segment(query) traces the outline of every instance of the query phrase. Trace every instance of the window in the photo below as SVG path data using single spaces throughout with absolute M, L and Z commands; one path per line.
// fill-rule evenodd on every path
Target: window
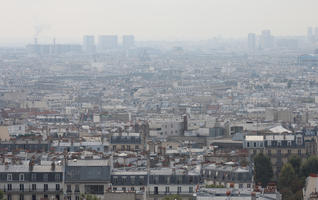
M 10 191 L 12 190 L 12 184 L 8 184 L 7 186 L 7 190 Z
M 239 184 L 239 188 L 243 188 L 243 184 Z
M 126 187 L 122 187 L 122 191 L 126 192 Z
M 302 137 L 297 137 L 296 141 L 297 145 L 301 145 L 302 143 Z
M 277 154 L 280 155 L 281 154 L 281 150 L 279 150 L 281 149 L 277 150 Z
M 44 191 L 48 191 L 48 184 L 44 184 Z
M 36 184 L 32 184 L 32 190 L 35 191 L 36 189 Z
M 58 182 L 60 181 L 60 174 L 55 174 L 55 181 Z
M 130 145 L 127 145 L 127 151 L 130 151 Z
M 19 181 L 24 181 L 24 174 L 19 174 Z
M 247 184 L 247 188 L 251 188 L 251 184 Z
M 117 184 L 118 182 L 118 177 L 116 176 L 114 176 L 113 179 L 114 184 Z
M 248 141 L 247 143 L 247 147 L 250 147 L 250 143 Z
M 12 174 L 7 174 L 7 181 L 12 181 Z
M 289 148 L 288 150 L 288 154 L 291 154 L 291 150 Z
M 192 184 L 193 182 L 193 177 L 191 175 L 189 178 L 189 183 Z M 210 170 L 209 172 L 211 172 Z
M 126 177 L 124 175 L 122 178 L 122 183 L 125 184 L 126 182 Z
M 18 199 L 23 200 L 24 200 L 24 195 L 22 194 L 20 194 L 20 198 Z
M 191 185 L 189 188 L 189 193 L 193 193 L 193 187 Z
M 301 156 L 302 152 L 301 153 L 301 149 L 298 149 L 298 155 Z
M 56 191 L 59 191 L 60 189 L 60 184 L 56 184 Z
M 117 191 L 117 187 L 113 187 L 113 191 Z
M 48 174 L 44 174 L 43 177 L 43 181 L 47 182 L 48 180 Z
M 131 183 L 134 184 L 135 182 L 135 176 L 131 176 L 130 179 Z
M 254 143 L 254 147 L 256 147 L 257 146 L 255 141 Z
M 75 192 L 79 192 L 80 191 L 78 183 L 76 186 L 75 184 Z
M 20 191 L 24 191 L 24 184 L 20 184 Z
M 80 200 L 79 196 L 77 196 L 76 195 L 75 200 Z
M 135 188 L 133 187 L 131 187 L 131 191 L 135 191 Z
M 170 191 L 170 189 L 167 185 L 165 188 L 165 193 L 169 193 Z
M 31 176 L 31 181 L 36 181 L 36 174 L 34 172 Z
M 33 194 L 32 196 L 32 200 L 36 200 L 36 194 Z
M 67 192 L 71 192 L 72 191 L 71 186 L 72 185 L 67 185 Z
M 155 176 L 154 179 L 154 184 L 158 184 L 159 182 L 159 176 Z
M 139 150 L 139 146 L 137 145 L 135 145 L 135 150 Z
M 179 186 L 177 189 L 177 193 L 181 193 L 182 191 L 181 187 Z
M 103 195 L 104 193 L 104 185 L 85 185 L 85 194 L 93 194 L 97 195 L 99 194 Z
M 12 200 L 12 198 L 11 194 L 8 194 L 7 196 L 7 200 Z
M 271 155 L 271 150 L 268 150 L 268 155 Z

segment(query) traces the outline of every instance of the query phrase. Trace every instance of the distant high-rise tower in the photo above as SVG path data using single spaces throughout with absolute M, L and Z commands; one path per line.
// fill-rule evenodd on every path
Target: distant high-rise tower
M 135 46 L 135 40 L 134 35 L 124 35 L 123 38 L 123 47 L 126 48 L 130 48 Z
M 116 49 L 118 46 L 118 39 L 117 35 L 102 35 L 98 37 L 98 50 L 101 51 L 107 50 L 110 49 Z
M 260 38 L 260 44 L 263 49 L 267 49 L 275 47 L 274 46 L 274 38 L 271 34 L 271 31 L 269 30 L 263 30 L 261 35 Z
M 248 36 L 248 50 L 251 51 L 255 51 L 256 47 L 256 34 L 254 33 L 249 33 Z
M 88 53 L 94 53 L 96 48 L 95 45 L 95 37 L 91 35 L 85 35 L 83 38 L 83 51 L 87 52 Z
M 315 27 L 315 29 L 314 36 L 316 41 L 318 41 L 318 27 Z
M 308 27 L 307 32 L 307 37 L 308 41 L 312 42 L 313 40 L 313 31 L 312 27 Z

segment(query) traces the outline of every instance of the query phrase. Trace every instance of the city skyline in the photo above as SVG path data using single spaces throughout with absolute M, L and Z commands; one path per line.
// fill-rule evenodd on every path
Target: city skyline
M 256 1 L 246 0 L 242 2 L 232 0 L 220 1 L 203 1 L 199 3 L 193 0 L 183 1 L 153 1 L 137 0 L 132 2 L 118 1 L 76 1 L 71 0 L 66 2 L 58 0 L 53 2 L 33 0 L 25 2 L 15 0 L 4 3 L 0 9 L 0 21 L 2 28 L 0 35 L 0 43 L 21 40 L 25 41 L 36 36 L 43 38 L 61 38 L 61 40 L 78 40 L 84 35 L 125 35 L 130 34 L 135 35 L 137 40 L 204 40 L 219 36 L 230 38 L 245 37 L 249 32 L 258 33 L 265 29 L 270 29 L 273 35 L 306 35 L 306 31 L 309 26 L 318 26 L 315 20 L 318 16 L 314 8 L 318 6 L 318 1 L 308 0 L 306 4 L 299 1 Z

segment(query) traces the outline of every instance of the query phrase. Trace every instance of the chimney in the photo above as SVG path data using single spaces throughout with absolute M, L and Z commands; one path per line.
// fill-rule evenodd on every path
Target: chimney
M 256 200 L 256 194 L 257 193 L 253 192 L 251 194 L 251 200 Z
M 186 131 L 188 130 L 188 117 L 189 116 L 185 115 L 183 117 L 184 128 L 183 126 L 185 132 Z
M 9 168 L 9 163 L 7 162 L 5 162 L 5 170 L 8 170 Z
M 34 164 L 34 160 L 30 160 L 29 163 L 29 171 L 33 171 Z
M 55 171 L 55 168 L 56 166 L 54 161 L 52 161 L 51 166 L 51 170 L 54 171 Z
M 172 169 L 172 174 L 175 175 L 176 175 L 176 168 L 174 166 Z

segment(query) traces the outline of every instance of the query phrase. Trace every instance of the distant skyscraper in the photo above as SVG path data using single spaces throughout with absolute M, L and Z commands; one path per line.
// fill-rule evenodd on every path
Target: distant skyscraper
M 254 33 L 249 33 L 248 36 L 248 50 L 251 51 L 255 51 L 256 45 L 256 34 Z
M 94 53 L 96 48 L 95 45 L 95 37 L 91 35 L 85 35 L 83 38 L 83 51 L 87 52 L 88 53 Z
M 308 27 L 307 32 L 307 37 L 308 41 L 312 42 L 313 40 L 313 31 L 312 27 Z
M 101 35 L 100 37 L 99 35 L 98 42 L 98 50 L 101 51 L 107 50 L 110 49 L 116 49 L 118 46 L 118 39 L 117 35 Z
M 123 47 L 126 48 L 130 48 L 135 46 L 135 40 L 134 35 L 124 35 L 123 38 Z
M 314 36 L 316 41 L 318 41 L 318 27 L 315 27 L 315 29 Z
M 271 31 L 269 30 L 263 30 L 261 35 L 260 38 L 260 44 L 263 49 L 273 48 L 274 46 L 274 39 L 272 35 L 271 36 Z

